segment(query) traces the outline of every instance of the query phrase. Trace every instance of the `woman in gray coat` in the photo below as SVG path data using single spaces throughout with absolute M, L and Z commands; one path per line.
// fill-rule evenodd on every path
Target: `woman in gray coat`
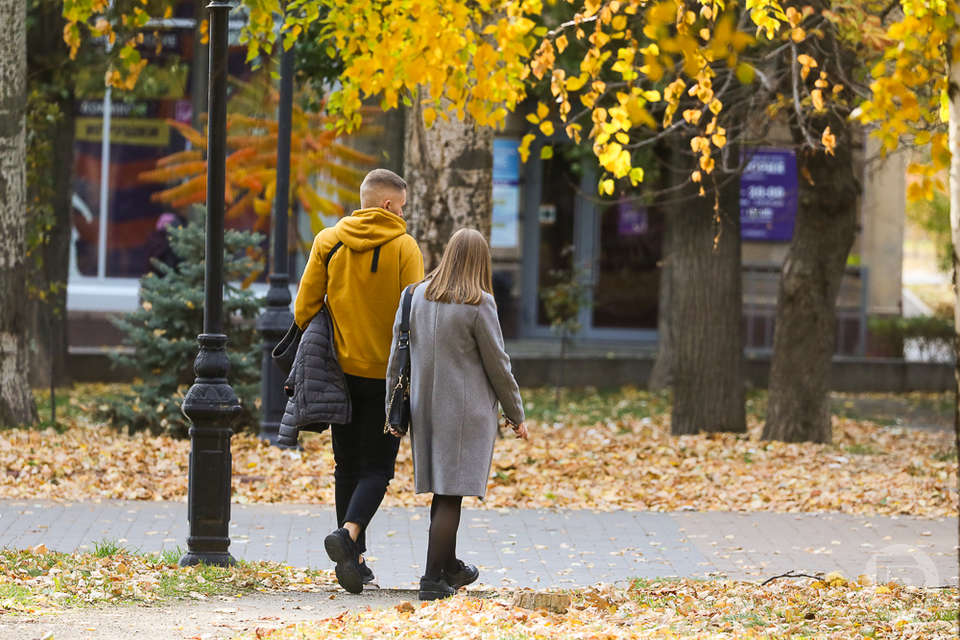
M 485 497 L 498 421 L 497 402 L 501 406 L 508 422 L 519 437 L 527 438 L 522 400 L 505 351 L 491 284 L 491 256 L 485 238 L 476 230 L 462 229 L 453 235 L 437 268 L 414 289 L 409 319 L 411 372 L 410 379 L 411 424 L 410 429 L 416 493 L 433 492 L 426 569 L 420 582 L 419 599 L 430 600 L 453 595 L 456 589 L 476 581 L 479 573 L 476 567 L 456 559 L 456 538 L 463 496 Z M 398 373 L 396 355 L 402 303 L 394 323 L 393 342 L 387 375 L 388 399 Z

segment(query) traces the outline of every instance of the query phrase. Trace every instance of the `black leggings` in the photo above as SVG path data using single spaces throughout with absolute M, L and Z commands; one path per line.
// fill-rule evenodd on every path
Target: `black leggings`
M 382 501 L 388 485 L 394 474 L 395 462 L 399 446 L 399 439 L 383 433 L 384 422 L 385 380 L 363 378 L 347 375 L 346 379 L 352 406 L 352 422 L 347 425 L 333 425 L 332 436 L 335 464 L 335 497 L 338 526 L 342 527 L 345 522 L 354 522 L 362 528 L 357 543 L 360 554 L 366 552 L 365 535 L 366 528 Z
M 434 494 L 431 505 L 431 515 L 426 566 L 424 577 L 434 580 L 439 579 L 445 571 L 455 571 L 458 567 L 456 560 L 456 539 L 461 513 L 462 496 L 458 496 Z

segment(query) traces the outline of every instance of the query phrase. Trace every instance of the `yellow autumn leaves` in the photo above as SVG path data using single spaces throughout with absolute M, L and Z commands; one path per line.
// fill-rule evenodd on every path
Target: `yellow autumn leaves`
M 894 151 L 904 142 L 912 143 L 914 147 L 929 150 L 930 162 L 911 165 L 910 170 L 915 178 L 908 187 L 908 198 L 932 200 L 935 192 L 944 190 L 943 176 L 951 161 L 945 125 L 949 119 L 947 71 L 948 65 L 960 63 L 960 42 L 956 35 L 960 30 L 960 4 L 955 0 L 902 0 L 903 15 L 884 29 L 880 37 L 897 45 L 886 47 L 881 60 L 872 67 L 871 95 L 855 112 L 860 121 L 875 127 L 876 135 L 885 151 Z
M 549 83 L 551 100 L 540 101 L 529 122 L 537 128 L 525 137 L 520 149 L 525 159 L 536 136 L 550 138 L 562 132 L 577 142 L 586 137 L 604 171 L 600 191 L 611 192 L 607 179 L 643 180 L 633 165 L 635 150 L 674 123 L 678 112 L 697 138 L 699 171 L 709 175 L 727 136 L 716 131 L 721 114 L 733 105 L 724 105 L 714 84 L 727 68 L 739 83 L 751 84 L 762 71 L 742 55 L 752 46 L 770 44 L 789 53 L 803 83 L 795 100 L 803 110 L 822 114 L 845 88 L 828 76 L 811 53 L 796 53 L 796 46 L 822 35 L 813 18 L 838 19 L 830 10 L 817 16 L 811 6 L 784 8 L 779 0 L 744 0 L 743 4 L 718 0 L 702 0 L 692 6 L 671 0 L 587 0 L 573 5 L 573 17 L 548 28 L 543 0 L 486 0 L 470 4 L 459 0 L 355 0 L 348 11 L 334 0 L 296 0 L 288 4 L 281 28 L 275 28 L 282 12 L 279 0 L 243 0 L 249 12 L 244 37 L 251 57 L 302 38 L 313 23 L 321 23 L 323 44 L 345 64 L 340 83 L 327 104 L 340 131 L 358 128 L 364 102 L 376 97 L 384 109 L 419 101 L 428 127 L 438 119 L 469 117 L 480 126 L 501 126 L 537 82 Z M 880 128 L 885 147 L 893 148 L 904 132 L 919 129 L 935 100 L 939 110 L 945 86 L 926 62 L 938 55 L 945 41 L 939 22 L 956 6 L 956 0 L 903 0 L 909 11 L 887 31 L 890 41 L 903 40 L 906 54 L 901 59 L 891 51 L 881 68 L 874 69 L 876 97 L 863 107 L 863 120 L 877 122 L 889 115 L 891 121 Z M 104 20 L 105 0 L 65 0 L 66 41 L 78 47 L 82 27 L 94 34 L 113 38 L 116 24 Z M 112 84 L 127 87 L 144 62 L 131 54 L 107 78 Z M 837 140 L 828 128 L 807 139 L 831 153 Z M 145 24 L 146 10 L 136 5 L 123 24 Z M 770 110 L 772 118 L 790 99 L 782 97 Z M 752 24 L 738 23 L 739 10 L 747 10 Z M 933 83 L 934 98 L 924 89 Z M 552 154 L 548 144 L 541 153 Z M 926 142 L 939 145 L 939 137 Z
M 725 61 L 746 81 L 752 81 L 753 67 L 743 68 L 738 54 L 754 41 L 753 37 L 738 30 L 724 3 L 702 2 L 698 13 L 668 1 L 652 3 L 628 2 L 586 3 L 575 17 L 548 34 L 536 51 L 531 66 L 534 76 L 543 77 L 555 62 L 554 52 L 566 50 L 574 40 L 584 50 L 577 74 L 568 76 L 564 69 L 553 69 L 551 83 L 555 114 L 571 138 L 579 142 L 580 122 L 568 123 L 572 93 L 577 93 L 576 101 L 587 109 L 591 127 L 587 133 L 600 166 L 606 173 L 597 185 L 601 194 L 613 194 L 617 179 L 628 178 L 633 186 L 643 180 L 643 169 L 634 166 L 633 150 L 658 131 L 670 127 L 683 99 L 690 96 L 701 103 L 701 108 L 686 108 L 683 113 L 687 125 L 703 128 L 694 149 L 699 155 L 700 172 L 711 173 L 716 165 L 712 155 L 726 144 L 726 132 L 717 130 L 718 117 L 724 106 L 713 89 L 714 62 Z M 553 130 L 540 111 L 528 118 L 545 135 Z M 520 149 L 525 158 L 535 134 L 527 134 Z M 663 112 L 662 120 L 654 117 L 654 112 Z M 712 117 L 700 120 L 704 112 Z M 610 80 L 611 73 L 621 81 Z

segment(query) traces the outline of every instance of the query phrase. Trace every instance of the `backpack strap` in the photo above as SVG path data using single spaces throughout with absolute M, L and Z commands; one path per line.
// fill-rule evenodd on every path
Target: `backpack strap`
M 331 260 L 333 256 L 339 248 L 343 246 L 343 241 L 337 241 L 337 243 L 331 248 L 326 257 L 325 262 L 325 266 L 328 267 Z

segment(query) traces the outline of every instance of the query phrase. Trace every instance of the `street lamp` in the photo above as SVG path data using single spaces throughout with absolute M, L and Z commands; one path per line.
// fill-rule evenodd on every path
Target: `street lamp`
M 289 187 L 291 144 L 294 62 L 294 52 L 292 47 L 282 53 L 281 61 L 278 118 L 277 166 L 275 205 L 273 215 L 273 268 L 269 278 L 270 285 L 266 298 L 266 308 L 256 323 L 263 339 L 262 350 L 261 383 L 262 415 L 259 437 L 277 446 L 278 432 L 287 400 L 283 389 L 284 377 L 281 371 L 272 361 L 272 351 L 294 321 L 294 317 L 289 308 L 291 297 L 289 289 L 289 263 L 287 233 L 289 209 Z
M 196 379 L 184 398 L 181 410 L 190 421 L 191 448 L 189 462 L 188 507 L 189 531 L 186 554 L 179 560 L 182 567 L 202 563 L 223 566 L 236 562 L 228 551 L 231 489 L 231 461 L 230 442 L 234 424 L 241 410 L 238 398 L 226 378 L 229 367 L 223 324 L 224 201 L 225 197 L 226 111 L 228 19 L 232 4 L 223 0 L 213 0 L 209 5 L 209 68 L 207 170 L 207 208 L 205 250 L 205 291 L 203 331 L 198 337 L 199 351 L 194 364 Z

